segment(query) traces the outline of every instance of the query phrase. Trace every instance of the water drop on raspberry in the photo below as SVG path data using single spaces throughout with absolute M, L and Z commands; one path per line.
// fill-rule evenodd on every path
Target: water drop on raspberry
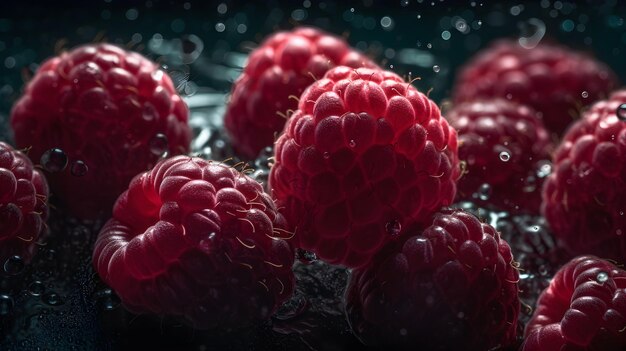
M 596 277 L 596 281 L 601 284 L 603 284 L 607 281 L 609 277 L 607 273 L 605 272 L 599 272 Z
M 6 316 L 11 314 L 13 310 L 14 304 L 13 298 L 7 295 L 2 294 L 4 295 L 0 295 L 0 316 Z
M 619 105 L 616 112 L 617 117 L 622 121 L 626 121 L 626 103 Z
M 506 162 L 508 162 L 510 159 L 510 153 L 506 151 L 503 151 L 499 153 L 499 157 L 501 161 Z
M 323 155 L 324 159 L 329 159 L 330 157 L 330 153 L 328 152 L 324 152 Z
M 584 98 L 588 98 L 589 95 L 587 91 L 583 91 L 581 94 L 582 97 Z
M 81 177 L 85 175 L 86 174 L 88 170 L 88 166 L 81 160 L 75 160 L 77 161 L 73 161 L 70 170 L 72 175 L 77 177 Z
M 392 235 L 396 235 L 400 233 L 402 227 L 400 222 L 396 220 L 395 220 L 388 222 L 385 227 L 385 228 L 387 232 L 388 233 Z
M 158 133 L 150 140 L 149 144 L 150 150 L 154 155 L 160 156 L 164 154 L 167 150 L 168 146 L 168 141 L 167 137 L 163 134 L 162 133 Z
M 24 260 L 20 256 L 16 255 L 10 257 L 5 261 L 4 266 L 4 270 L 7 274 L 12 275 L 16 275 L 20 274 L 23 270 L 25 266 Z
M 356 146 L 356 142 L 354 140 L 350 140 L 349 145 L 351 148 L 357 147 Z
M 40 162 L 43 168 L 49 172 L 60 172 L 64 170 L 67 166 L 68 162 L 68 158 L 64 151 L 58 148 L 53 148 L 44 152 L 41 157 Z

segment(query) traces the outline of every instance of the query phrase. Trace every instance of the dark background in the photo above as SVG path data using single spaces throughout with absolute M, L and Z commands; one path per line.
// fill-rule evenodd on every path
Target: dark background
M 279 29 L 290 29 L 300 24 L 314 25 L 347 38 L 350 44 L 365 52 L 382 65 L 402 75 L 423 78 L 414 83 L 422 92 L 433 88 L 430 96 L 440 103 L 448 96 L 458 68 L 479 50 L 497 38 L 531 36 L 545 26 L 544 40 L 555 41 L 588 53 L 607 63 L 624 82 L 626 78 L 626 3 L 590 1 L 583 2 L 551 1 L 516 2 L 415 0 L 379 1 L 260 1 L 253 4 L 235 1 L 126 1 L 120 0 L 28 2 L 0 0 L 0 140 L 10 139 L 8 116 L 13 103 L 42 60 L 80 44 L 105 40 L 138 51 L 162 64 L 192 106 L 194 97 L 217 96 L 220 104 L 240 70 L 247 53 L 266 36 Z M 50 221 L 52 236 L 45 247 L 41 247 L 35 261 L 18 275 L 0 278 L 0 350 L 31 350 L 39 348 L 87 350 L 92 349 L 191 349 L 196 350 L 251 349 L 301 349 L 336 350 L 359 347 L 358 341 L 350 334 L 341 311 L 341 290 L 345 285 L 346 271 L 319 263 L 296 266 L 299 291 L 285 309 L 297 309 L 301 301 L 309 300 L 308 311 L 299 317 L 234 333 L 196 332 L 173 323 L 147 316 L 137 317 L 127 315 L 119 305 L 119 300 L 98 280 L 91 267 L 91 242 L 99 224 L 84 225 L 53 212 L 54 219 Z
M 529 35 L 536 31 L 535 18 L 546 26 L 545 40 L 557 41 L 577 49 L 588 52 L 611 66 L 622 79 L 626 80 L 626 23 L 626 4 L 615 1 L 552 1 L 512 2 L 428 0 L 365 1 L 261 1 L 248 3 L 241 1 L 142 1 L 100 0 L 96 1 L 4 1 L 0 2 L 0 116 L 6 116 L 22 88 L 24 82 L 41 61 L 63 49 L 89 42 L 105 40 L 135 49 L 156 60 L 167 63 L 173 58 L 150 49 L 151 39 L 162 38 L 166 42 L 194 35 L 202 42 L 203 48 L 199 58 L 185 68 L 182 76 L 198 86 L 227 92 L 237 72 L 219 70 L 219 65 L 233 63 L 231 52 L 246 52 L 269 34 L 279 29 L 289 29 L 300 24 L 314 25 L 346 37 L 349 42 L 399 74 L 423 77 L 415 84 L 423 91 L 434 88 L 430 96 L 439 102 L 449 94 L 455 72 L 469 57 L 496 38 Z M 439 65 L 439 73 L 432 69 Z

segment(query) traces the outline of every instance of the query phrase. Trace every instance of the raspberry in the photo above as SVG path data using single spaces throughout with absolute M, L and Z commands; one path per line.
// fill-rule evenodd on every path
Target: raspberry
M 540 191 L 543 179 L 537 177 L 537 172 L 550 158 L 548 133 L 538 119 L 533 109 L 504 100 L 497 99 L 493 100 L 482 100 L 460 104 L 446 114 L 449 124 L 457 129 L 459 149 L 459 159 L 465 161 L 466 173 L 459 181 L 457 197 L 463 200 L 469 199 L 487 183 L 492 193 L 489 197 L 490 202 L 509 210 L 519 210 L 538 213 L 541 201 Z
M 0 142 L 0 262 L 4 262 L 8 258 L 15 255 L 20 256 L 28 262 L 34 253 L 35 245 L 40 237 L 45 231 L 48 214 L 47 198 L 48 194 L 48 186 L 44 177 L 33 165 L 26 155 L 14 149 L 4 142 Z
M 276 134 L 282 131 L 285 123 L 284 116 L 297 108 L 297 100 L 292 97 L 299 97 L 305 88 L 324 75 L 327 70 L 338 65 L 344 65 L 352 67 L 377 67 L 367 57 L 350 48 L 346 42 L 336 37 L 314 28 L 299 28 L 291 32 L 280 32 L 273 35 L 263 42 L 260 47 L 251 53 L 244 71 L 233 86 L 232 93 L 225 117 L 225 126 L 232 139 L 235 150 L 243 156 L 251 159 L 255 158 L 262 149 L 274 143 Z
M 559 270 L 548 287 L 540 295 L 535 312 L 525 330 L 526 338 L 523 348 L 524 351 L 579 350 L 582 351 L 616 351 L 626 349 L 626 280 L 626 271 L 618 268 L 613 264 L 593 256 L 584 256 L 573 259 Z
M 394 239 L 403 226 L 411 225 L 425 219 L 442 205 L 450 204 L 455 194 L 455 184 L 460 172 L 458 166 L 456 133 L 440 115 L 438 107 L 424 95 L 393 73 L 365 68 L 356 69 L 340 66 L 329 71 L 324 78 L 307 88 L 300 99 L 299 108 L 289 120 L 275 147 L 275 163 L 271 169 L 269 181 L 275 196 L 285 208 L 284 215 L 297 232 L 295 238 L 300 248 L 312 251 L 328 263 L 357 267 L 367 263 L 373 254 L 386 243 Z
M 609 67 L 585 55 L 561 46 L 546 44 L 541 44 L 532 49 L 526 49 L 514 41 L 498 41 L 469 62 L 461 71 L 457 80 L 454 92 L 454 102 L 469 101 L 478 98 L 491 98 L 495 97 L 506 98 L 534 108 L 540 113 L 544 124 L 549 131 L 560 135 L 572 121 L 579 117 L 580 109 L 606 96 L 619 85 L 616 76 Z
M 271 198 L 264 193 L 261 185 L 247 176 L 223 164 L 184 156 L 177 156 L 160 162 L 150 171 L 136 176 L 114 205 L 113 216 L 102 229 L 96 242 L 93 257 L 94 265 L 101 278 L 117 292 L 125 306 L 133 312 L 173 316 L 201 329 L 219 326 L 234 327 L 269 317 L 272 312 L 293 293 L 295 278 L 291 269 L 294 259 L 294 251 L 283 237 L 288 236 L 285 219 L 277 210 Z
M 366 266 L 353 271 L 346 293 L 346 313 L 352 330 L 366 345 L 384 348 L 408 348 L 424 350 L 489 350 L 510 345 L 516 340 L 517 320 L 520 306 L 517 283 L 519 275 L 508 244 L 493 227 L 481 222 L 471 214 L 460 210 L 442 210 L 434 215 L 430 226 L 415 236 L 407 235 L 406 240 L 394 242 Z
M 13 108 L 11 120 L 17 146 L 21 148 L 31 148 L 29 155 L 36 164 L 46 151 L 53 148 L 60 148 L 69 160 L 71 166 L 48 175 L 51 189 L 72 214 L 84 218 L 96 218 L 101 212 L 110 213 L 113 203 L 136 174 L 150 168 L 166 150 L 170 155 L 189 152 L 191 131 L 187 124 L 188 112 L 186 105 L 177 94 L 169 77 L 152 62 L 142 56 L 108 44 L 99 44 L 80 47 L 44 62 L 27 86 L 24 94 Z M 76 167 L 79 172 L 70 172 Z
M 544 185 L 542 211 L 554 233 L 572 254 L 593 254 L 625 263 L 626 253 L 626 180 L 626 125 L 624 121 L 626 109 L 626 89 L 615 92 L 608 100 L 596 103 L 583 115 L 582 119 L 575 123 L 565 135 L 554 156 L 554 171 L 548 178 Z

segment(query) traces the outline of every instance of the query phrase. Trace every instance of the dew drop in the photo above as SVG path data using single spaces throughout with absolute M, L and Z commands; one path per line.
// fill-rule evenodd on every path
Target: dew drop
M 500 160 L 504 162 L 508 162 L 510 159 L 510 153 L 506 151 L 501 151 L 499 155 Z
M 329 159 L 330 157 L 330 153 L 328 152 L 324 152 L 323 155 L 324 159 Z
M 618 118 L 622 121 L 626 121 L 626 103 L 622 104 L 617 108 L 616 114 Z
M 11 314 L 13 310 L 14 304 L 13 298 L 10 296 L 2 294 L 1 296 L 0 294 L 0 316 L 6 316 Z
M 51 306 L 58 306 L 63 304 L 63 301 L 60 295 L 54 292 L 49 292 L 42 296 L 43 301 L 47 304 Z
M 68 162 L 68 158 L 64 151 L 58 148 L 53 148 L 44 152 L 41 157 L 40 162 L 43 168 L 49 172 L 60 172 L 64 170 L 67 166 Z
M 589 95 L 587 91 L 583 91 L 581 94 L 582 98 L 586 98 L 584 99 L 588 98 Z
M 4 266 L 4 270 L 7 274 L 12 275 L 16 275 L 20 274 L 23 270 L 25 266 L 24 260 L 20 256 L 16 255 L 10 257 L 5 261 Z
M 609 278 L 608 274 L 605 272 L 599 272 L 596 277 L 596 281 L 601 284 L 604 284 Z
M 440 71 L 440 67 L 439 65 L 435 65 L 433 66 L 433 70 L 435 73 L 439 73 Z
M 357 147 L 356 146 L 356 142 L 354 140 L 350 140 L 349 145 L 351 148 Z
M 492 189 L 490 185 L 486 183 L 483 183 L 479 188 L 477 194 L 479 199 L 484 201 L 489 200 L 490 197 L 492 192 Z
M 44 286 L 43 282 L 36 280 L 38 281 L 33 281 L 28 287 L 28 291 L 31 295 L 35 296 L 39 296 L 43 294 L 45 290 L 45 286 Z
M 394 220 L 387 223 L 386 224 L 385 228 L 388 234 L 389 233 L 391 235 L 396 235 L 400 233 L 402 227 L 400 222 L 396 220 Z
M 72 163 L 70 171 L 73 176 L 80 177 L 84 176 L 87 172 L 88 170 L 88 166 L 81 160 L 76 160 L 72 162 Z
M 160 156 L 164 154 L 167 150 L 168 148 L 168 141 L 167 137 L 163 134 L 162 133 L 158 133 L 150 140 L 149 144 L 150 150 L 154 155 Z

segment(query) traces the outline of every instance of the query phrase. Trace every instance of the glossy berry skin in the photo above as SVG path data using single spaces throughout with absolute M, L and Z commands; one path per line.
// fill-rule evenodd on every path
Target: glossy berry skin
M 0 142 L 0 263 L 3 264 L 7 258 L 16 255 L 21 256 L 26 262 L 32 257 L 38 241 L 45 232 L 48 215 L 48 209 L 47 200 L 49 192 L 45 177 L 36 169 L 26 155 L 3 142 Z
M 474 194 L 485 192 L 483 184 L 488 184 L 489 189 L 487 193 L 489 202 L 507 210 L 521 212 L 539 213 L 541 201 L 541 186 L 544 180 L 537 175 L 542 165 L 549 164 L 551 147 L 548 133 L 542 124 L 536 117 L 535 111 L 531 108 L 505 100 L 495 99 L 463 103 L 456 106 L 445 115 L 449 122 L 458 131 L 459 159 L 464 162 L 465 172 L 457 184 L 457 198 L 461 200 L 471 200 Z
M 554 170 L 544 185 L 542 211 L 554 233 L 572 254 L 594 254 L 600 257 L 613 259 L 621 263 L 626 263 L 626 178 L 626 123 L 617 116 L 620 105 L 626 103 L 626 90 L 617 91 L 607 100 L 596 103 L 585 113 L 580 121 L 576 122 L 566 134 L 554 155 Z
M 285 117 L 298 108 L 298 99 L 305 88 L 324 75 L 331 68 L 340 65 L 354 67 L 377 67 L 367 57 L 349 47 L 345 41 L 315 28 L 302 27 L 288 32 L 279 32 L 269 37 L 256 49 L 250 54 L 247 64 L 240 76 L 234 84 L 225 117 L 225 126 L 232 139 L 234 148 L 243 157 L 254 160 L 262 149 L 273 144 L 285 123 Z
M 626 277 L 626 272 L 609 262 L 593 256 L 582 256 L 574 259 L 559 270 L 548 287 L 540 295 L 534 315 L 526 327 L 523 351 L 551 351 L 555 350 L 572 351 L 620 351 L 626 349 Z
M 14 131 L 16 143 L 19 148 L 30 148 L 29 157 L 38 164 L 43 153 L 52 148 L 61 148 L 68 157 L 69 165 L 64 171 L 47 174 L 53 194 L 58 197 L 71 214 L 83 218 L 95 218 L 102 214 L 110 214 L 113 203 L 135 175 L 152 167 L 158 160 L 161 152 L 167 151 L 170 155 L 188 152 L 192 132 L 187 124 L 188 110 L 185 104 L 177 94 L 170 78 L 154 63 L 137 53 L 126 51 L 110 44 L 94 44 L 80 47 L 52 58 L 43 63 L 27 86 L 23 95 L 12 110 L 11 125 Z M 82 160 L 89 170 L 82 176 L 71 175 L 72 164 Z M 155 154 L 152 145 L 160 133 L 167 138 L 167 145 Z
M 331 70 L 321 79 L 309 87 L 300 98 L 299 108 L 289 120 L 275 147 L 275 163 L 271 169 L 269 183 L 295 233 L 295 239 L 300 247 L 313 252 L 324 261 L 349 267 L 358 267 L 366 264 L 383 245 L 395 238 L 401 229 L 426 219 L 441 206 L 452 203 L 455 193 L 455 184 L 460 172 L 458 166 L 456 133 L 441 116 L 438 107 L 423 94 L 391 72 L 363 68 L 357 69 L 341 66 Z
M 404 240 L 393 243 L 385 249 L 368 265 L 353 271 L 346 293 L 346 312 L 351 328 L 364 344 L 378 348 L 422 350 L 487 350 L 505 348 L 516 340 L 517 319 L 520 306 L 517 283 L 519 275 L 508 244 L 493 227 L 481 222 L 471 214 L 460 210 L 443 210 L 433 215 L 431 224 L 423 230 L 410 231 Z
M 480 53 L 461 69 L 454 87 L 453 99 L 457 103 L 474 100 L 478 98 L 505 98 L 531 107 L 540 113 L 543 123 L 550 132 L 560 135 L 574 120 L 578 119 L 582 108 L 606 96 L 619 85 L 617 77 L 608 66 L 588 56 L 561 46 L 542 43 L 531 49 L 524 48 L 515 41 L 499 41 Z
M 177 156 L 158 163 L 151 171 L 140 174 L 132 180 L 127 191 L 120 196 L 115 205 L 113 215 L 100 232 L 94 248 L 93 262 L 101 278 L 116 291 L 125 306 L 132 312 L 174 316 L 197 328 L 238 327 L 257 320 L 268 318 L 294 291 L 294 277 L 291 268 L 295 254 L 285 239 L 291 235 L 285 230 L 286 222 L 260 184 L 236 170 L 220 163 L 184 156 Z

